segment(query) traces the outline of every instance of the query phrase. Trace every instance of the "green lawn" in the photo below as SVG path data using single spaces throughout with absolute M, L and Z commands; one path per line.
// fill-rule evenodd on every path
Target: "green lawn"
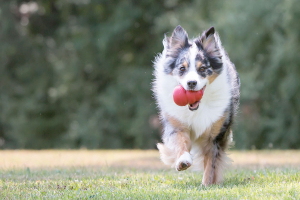
M 0 199 L 300 199 L 300 175 L 299 171 L 300 157 L 300 151 L 263 151 L 231 152 L 230 157 L 235 161 L 233 165 L 225 174 L 225 180 L 223 184 L 206 187 L 201 186 L 202 172 L 177 172 L 164 166 L 159 160 L 158 151 L 88 151 L 84 150 L 74 151 L 63 151 L 0 151 L 0 171 L 1 175 L 0 186 Z

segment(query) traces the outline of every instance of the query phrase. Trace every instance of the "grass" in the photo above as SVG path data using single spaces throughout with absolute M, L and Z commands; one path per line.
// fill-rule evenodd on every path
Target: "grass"
M 233 166 L 225 174 L 225 180 L 223 184 L 206 187 L 201 186 L 202 172 L 178 172 L 163 165 L 159 160 L 158 151 L 89 151 L 85 150 L 73 151 L 61 150 L 45 151 L 0 151 L 0 199 L 300 199 L 300 175 L 299 171 L 300 161 L 300 151 L 252 151 L 242 152 L 234 151 L 229 154 L 234 161 Z

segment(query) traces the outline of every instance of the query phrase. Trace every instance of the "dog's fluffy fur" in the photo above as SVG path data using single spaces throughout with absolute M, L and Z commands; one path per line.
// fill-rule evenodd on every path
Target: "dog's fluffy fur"
M 163 162 L 173 167 L 178 171 L 185 170 L 191 166 L 195 169 L 204 169 L 204 174 L 202 182 L 205 185 L 220 183 L 222 180 L 222 172 L 224 168 L 230 161 L 225 152 L 232 140 L 232 136 L 231 127 L 233 122 L 233 118 L 237 110 L 239 102 L 239 92 L 240 84 L 239 77 L 234 65 L 230 60 L 221 43 L 220 39 L 213 26 L 196 39 L 189 40 L 186 32 L 181 26 L 177 26 L 173 32 L 171 37 L 166 37 L 163 41 L 164 49 L 162 53 L 157 56 L 154 65 L 155 69 L 154 73 L 155 77 L 153 84 L 153 89 L 160 112 L 160 118 L 164 128 L 162 137 L 163 143 L 157 144 Z M 176 105 L 173 100 L 173 89 L 180 84 L 187 90 L 204 90 L 204 94 L 200 102 L 196 102 L 194 105 L 180 106 Z

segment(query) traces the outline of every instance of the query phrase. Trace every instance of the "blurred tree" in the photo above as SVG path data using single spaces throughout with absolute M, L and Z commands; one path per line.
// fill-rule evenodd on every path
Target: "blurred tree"
M 228 15 L 220 14 L 219 18 L 222 18 L 218 25 L 222 31 L 223 38 L 226 38 L 225 42 L 226 48 L 239 70 L 242 84 L 240 118 L 237 124 L 235 135 L 237 148 L 249 148 L 253 147 L 258 148 L 299 148 L 300 134 L 300 93 L 299 95 L 300 82 L 299 78 L 300 74 L 300 46 L 300 24 L 298 23 L 300 18 L 300 6 L 297 0 L 283 1 L 249 1 L 245 2 L 235 1 L 228 2 L 224 7 Z
M 20 6 L 12 0 L 11 2 L 1 2 L 1 65 L 1 110 L 1 120 L 4 125 L 4 139 L 6 142 L 3 147 L 12 148 L 51 148 L 56 146 L 56 141 L 59 140 L 60 134 L 67 130 L 66 115 L 61 101 L 54 102 L 50 99 L 49 90 L 55 82 L 55 75 L 51 64 L 47 59 L 49 51 L 48 45 L 52 38 L 45 39 L 43 35 L 32 35 L 27 27 L 29 22 L 30 15 L 36 12 L 37 4 L 31 3 L 24 7 Z
M 4 125 L 5 148 L 42 148 L 65 147 L 76 148 L 80 147 L 95 148 L 155 148 L 155 141 L 159 139 L 158 127 L 150 124 L 151 117 L 156 115 L 155 105 L 151 96 L 152 62 L 154 52 L 161 47 L 160 42 L 162 35 L 156 36 L 151 32 L 154 17 L 168 9 L 159 1 L 96 1 L 77 0 L 79 1 L 52 1 L 48 2 L 20 1 L 2 2 L 2 26 L 8 28 L 2 30 L 2 61 L 1 69 L 2 73 L 1 96 L 1 121 Z
M 267 148 L 271 144 L 277 148 L 299 148 L 300 135 L 299 130 L 300 96 L 297 92 L 300 83 L 299 58 L 299 5 L 296 0 L 267 2 L 263 1 L 240 1 L 200 0 L 128 1 L 104 0 L 94 1 L 86 0 L 28 1 L 0 1 L 0 42 L 0 148 L 154 148 L 160 134 L 157 113 L 151 90 L 152 62 L 156 53 L 161 52 L 163 33 L 170 33 L 179 23 L 187 30 L 191 37 L 195 37 L 211 26 L 216 26 L 225 47 L 240 73 L 242 85 L 240 117 L 234 132 L 237 148 Z

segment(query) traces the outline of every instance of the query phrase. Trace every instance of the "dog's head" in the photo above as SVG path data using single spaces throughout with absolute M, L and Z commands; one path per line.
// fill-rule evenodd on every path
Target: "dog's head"
M 215 31 L 214 27 L 212 27 L 206 31 L 199 37 L 192 41 L 188 40 L 188 35 L 184 29 L 180 26 L 177 26 L 173 32 L 171 37 L 165 37 L 163 42 L 166 53 L 166 62 L 164 67 L 165 73 L 172 75 L 186 90 L 191 90 L 198 91 L 205 88 L 207 84 L 211 84 L 218 76 L 221 73 L 223 66 L 221 53 L 217 41 L 219 39 Z M 189 110 L 197 110 L 199 105 L 199 101 L 194 104 L 189 106 Z

